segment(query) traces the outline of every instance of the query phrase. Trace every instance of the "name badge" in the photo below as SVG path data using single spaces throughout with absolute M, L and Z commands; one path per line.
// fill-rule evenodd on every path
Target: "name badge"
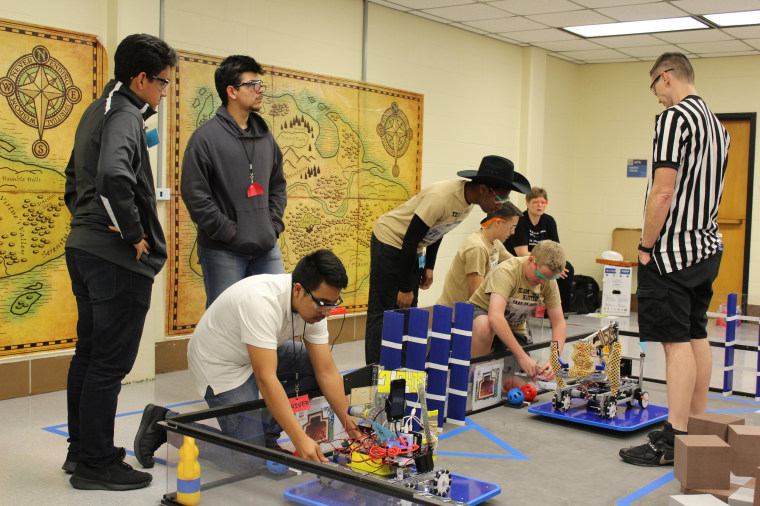
M 289 399 L 293 412 L 296 413 L 303 411 L 306 411 L 310 409 L 310 401 L 308 395 L 304 394 L 304 395 Z

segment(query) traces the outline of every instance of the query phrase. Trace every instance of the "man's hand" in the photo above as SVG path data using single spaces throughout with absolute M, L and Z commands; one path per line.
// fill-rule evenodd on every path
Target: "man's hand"
M 414 297 L 413 292 L 403 292 L 399 291 L 397 297 L 396 303 L 397 307 L 402 309 L 411 307 Z
M 517 359 L 520 366 L 529 378 L 534 378 L 538 374 L 539 368 L 537 362 L 531 358 L 527 353 L 521 357 Z
M 294 442 L 297 455 L 305 459 L 320 463 L 329 461 L 324 456 L 318 443 L 313 440 L 304 434 L 304 438 L 299 442 Z
M 543 377 L 541 379 L 545 381 L 549 381 L 553 380 L 555 376 L 554 371 L 552 367 L 550 361 L 547 361 L 541 368 L 537 376 Z
M 419 284 L 419 287 L 424 290 L 428 289 L 432 285 L 433 279 L 433 269 L 425 268 L 423 271 Z
M 136 258 L 138 262 L 142 254 L 149 255 L 149 245 L 145 239 L 147 238 L 147 234 L 144 234 L 144 238 L 140 242 L 133 244 L 133 246 L 137 252 Z M 113 226 L 107 227 L 114 232 L 120 233 L 120 231 L 117 227 Z

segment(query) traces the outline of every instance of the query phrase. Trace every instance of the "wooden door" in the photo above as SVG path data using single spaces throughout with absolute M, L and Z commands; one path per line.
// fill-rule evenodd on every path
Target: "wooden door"
M 754 151 L 752 144 L 754 128 L 750 119 L 727 119 L 728 115 L 717 115 L 728 131 L 731 138 L 723 193 L 718 216 L 719 231 L 722 235 L 724 247 L 719 275 L 713 285 L 714 295 L 710 310 L 714 312 L 720 303 L 725 301 L 728 293 L 744 294 L 747 289 L 745 272 L 748 268 L 745 256 L 746 251 L 748 195 L 751 191 L 750 184 L 750 153 Z

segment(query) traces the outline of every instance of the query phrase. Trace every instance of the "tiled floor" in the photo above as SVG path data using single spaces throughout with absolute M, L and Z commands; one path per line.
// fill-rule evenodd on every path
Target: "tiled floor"
M 641 468 L 622 463 L 617 454 L 618 448 L 642 442 L 647 430 L 623 434 L 592 428 L 573 426 L 528 414 L 527 410 L 499 407 L 471 416 L 469 430 L 441 441 L 439 450 L 448 454 L 439 456 L 436 466 L 499 484 L 503 492 L 486 504 L 667 504 L 667 495 L 678 492 L 678 484 L 668 474 L 673 468 Z M 66 453 L 66 418 L 65 391 L 0 402 L 0 498 L 0 504 L 144 505 L 157 504 L 167 489 L 167 468 L 159 463 L 152 469 L 153 483 L 145 489 L 123 492 L 79 491 L 72 488 L 60 468 Z M 194 389 L 189 373 L 185 371 L 159 375 L 156 380 L 124 386 L 120 397 L 116 427 L 116 442 L 130 450 L 141 412 L 147 402 L 175 406 L 182 412 L 206 408 Z M 263 477 L 257 481 L 242 483 L 246 504 L 285 504 L 273 480 Z M 746 398 L 725 398 L 714 394 L 709 401 L 710 410 L 726 410 L 749 419 L 748 423 L 759 424 L 755 419 L 760 404 Z M 334 355 L 341 372 L 362 365 L 363 342 L 335 345 Z M 648 384 L 653 404 L 665 404 L 664 385 Z M 201 504 L 227 504 L 231 501 L 209 499 Z M 264 489 L 273 494 L 265 501 L 256 492 Z M 134 456 L 130 454 L 126 461 L 139 468 Z M 168 489 L 176 491 L 176 483 L 170 483 Z M 551 400 L 548 393 L 538 399 Z M 458 428 L 446 425 L 445 432 Z M 166 455 L 162 449 L 156 455 Z

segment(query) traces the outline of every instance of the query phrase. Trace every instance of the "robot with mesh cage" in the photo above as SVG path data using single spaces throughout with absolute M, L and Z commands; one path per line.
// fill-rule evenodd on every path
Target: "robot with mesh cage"
M 614 322 L 604 328 L 575 343 L 572 357 L 573 365 L 565 364 L 559 356 L 557 342 L 551 343 L 551 363 L 557 379 L 557 387 L 551 405 L 556 410 L 565 412 L 582 403 L 573 403 L 573 399 L 583 399 L 587 410 L 597 412 L 602 419 L 612 420 L 616 416 L 618 405 L 625 403 L 629 408 L 637 404 L 643 409 L 649 405 L 649 393 L 643 389 L 643 367 L 645 356 L 643 350 L 638 357 L 621 357 L 621 344 L 618 339 L 618 322 Z M 632 362 L 639 360 L 639 369 L 637 377 L 632 374 Z

